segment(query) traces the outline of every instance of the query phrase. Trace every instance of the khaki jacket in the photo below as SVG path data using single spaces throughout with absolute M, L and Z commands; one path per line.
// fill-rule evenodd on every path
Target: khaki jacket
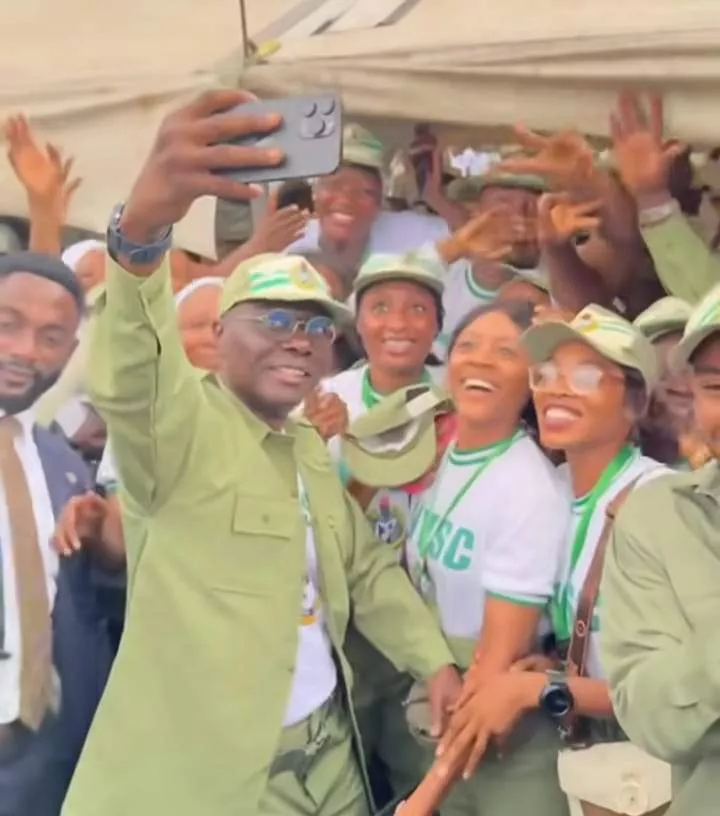
M 322 605 L 344 687 L 349 697 L 353 678 L 342 648 L 349 621 L 400 669 L 425 678 L 452 660 L 439 630 L 389 550 L 374 540 L 359 508 L 346 494 L 321 440 L 309 424 L 289 423 L 285 434 L 272 431 L 213 378 L 190 367 L 181 346 L 167 265 L 142 281 L 109 262 L 106 300 L 100 306 L 90 354 L 90 391 L 94 404 L 107 420 L 120 479 L 128 563 L 128 610 L 122 644 L 63 810 L 63 816 L 232 816 L 256 813 L 280 737 L 296 656 L 305 570 L 305 530 L 298 499 L 296 472 L 305 485 L 314 521 Z
M 659 279 L 668 293 L 681 298 L 692 304 L 696 303 L 714 286 L 720 282 L 720 257 L 709 249 L 701 237 L 695 232 L 686 218 L 679 213 L 658 224 L 642 228 L 643 238 L 653 259 Z
M 602 585 L 602 624 L 600 633 L 603 663 L 608 674 L 617 718 L 632 741 L 655 756 L 673 764 L 674 798 L 668 816 L 705 816 L 716 811 L 720 788 L 720 467 L 717 460 L 698 471 L 661 478 L 632 492 L 618 517 L 607 554 Z

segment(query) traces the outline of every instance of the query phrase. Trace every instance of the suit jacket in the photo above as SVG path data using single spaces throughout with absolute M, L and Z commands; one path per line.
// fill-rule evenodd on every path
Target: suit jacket
M 61 681 L 61 703 L 58 717 L 49 717 L 38 734 L 21 740 L 16 751 L 0 756 L 0 816 L 57 816 L 109 673 L 111 654 L 105 623 L 100 613 L 87 556 L 82 553 L 75 557 L 61 560 L 57 580 L 57 590 L 53 612 L 53 661 Z M 35 440 L 46 477 L 53 511 L 56 519 L 69 499 L 90 489 L 89 473 L 81 458 L 74 453 L 63 439 L 38 426 L 34 430 Z

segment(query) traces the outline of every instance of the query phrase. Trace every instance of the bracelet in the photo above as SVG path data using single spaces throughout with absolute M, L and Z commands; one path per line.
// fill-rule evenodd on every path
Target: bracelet
M 677 200 L 673 199 L 660 205 L 639 210 L 639 227 L 646 227 L 655 225 L 663 222 L 675 215 L 681 213 Z

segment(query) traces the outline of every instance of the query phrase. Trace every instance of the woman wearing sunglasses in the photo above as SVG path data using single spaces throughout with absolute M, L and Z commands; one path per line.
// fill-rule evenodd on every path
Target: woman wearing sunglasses
M 523 301 L 499 301 L 472 311 L 459 325 L 449 343 L 448 383 L 457 411 L 457 434 L 439 464 L 434 481 L 414 506 L 408 549 L 408 566 L 413 583 L 435 612 L 459 667 L 478 679 L 505 671 L 536 648 L 543 613 L 551 597 L 569 517 L 569 503 L 554 468 L 535 442 L 523 419 L 531 414 L 527 354 L 520 344 L 521 333 L 532 323 L 533 306 Z M 567 803 L 558 784 L 556 759 L 559 742 L 551 724 L 537 712 L 523 718 L 501 749 L 489 751 L 470 780 L 457 784 L 440 810 L 440 814 L 470 814 L 560 816 L 567 813 Z M 407 714 L 411 729 L 428 745 L 422 706 L 413 707 L 412 700 L 421 700 L 419 687 L 414 688 Z
M 465 755 L 465 773 L 470 773 L 491 744 L 502 742 L 522 716 L 539 709 L 555 723 L 567 743 L 585 749 L 560 752 L 560 782 L 569 796 L 580 801 L 585 816 L 654 812 L 669 801 L 668 768 L 627 743 L 614 718 L 608 687 L 598 654 L 599 607 L 597 600 L 603 549 L 613 523 L 607 513 L 616 511 L 626 492 L 669 471 L 666 467 L 643 455 L 634 443 L 637 427 L 657 379 L 658 364 L 655 351 L 639 330 L 620 317 L 598 306 L 588 306 L 569 322 L 551 321 L 532 327 L 522 340 L 532 362 L 530 380 L 543 446 L 564 452 L 567 461 L 558 470 L 572 505 L 572 522 L 566 532 L 563 555 L 551 607 L 556 638 L 567 647 L 568 661 L 556 663 L 544 656 L 529 657 L 508 671 L 467 686 L 439 752 L 447 759 Z

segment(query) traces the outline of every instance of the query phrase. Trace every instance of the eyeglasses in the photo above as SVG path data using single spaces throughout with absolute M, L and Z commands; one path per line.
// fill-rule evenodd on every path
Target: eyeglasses
M 604 378 L 622 380 L 622 376 L 606 370 L 592 363 L 580 364 L 569 370 L 562 369 L 553 362 L 546 362 L 530 367 L 530 386 L 532 390 L 537 391 L 547 390 L 556 386 L 561 378 L 571 392 L 578 395 L 587 395 L 596 391 Z
M 336 339 L 337 331 L 332 319 L 325 315 L 317 315 L 304 320 L 298 320 L 295 314 L 287 310 L 281 309 L 274 309 L 263 315 L 254 316 L 250 315 L 239 316 L 240 319 L 261 324 L 269 333 L 277 337 L 278 341 L 288 340 L 299 332 L 311 340 L 332 343 Z

